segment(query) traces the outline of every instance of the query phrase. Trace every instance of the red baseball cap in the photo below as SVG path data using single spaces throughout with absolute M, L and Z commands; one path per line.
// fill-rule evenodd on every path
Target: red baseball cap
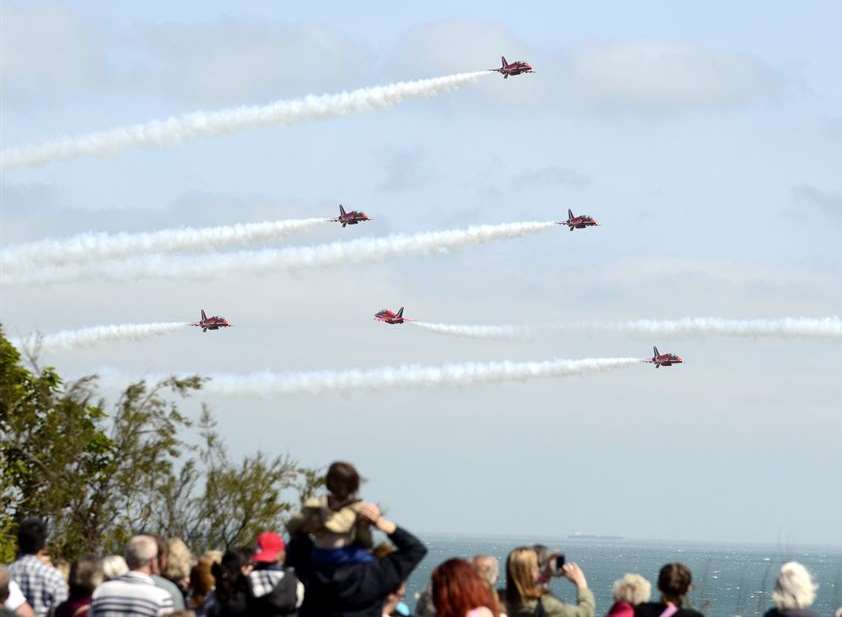
M 254 562 L 272 563 L 276 562 L 280 554 L 284 552 L 285 546 L 283 539 L 279 534 L 271 531 L 266 531 L 258 535 L 256 542 L 257 549 L 252 558 Z

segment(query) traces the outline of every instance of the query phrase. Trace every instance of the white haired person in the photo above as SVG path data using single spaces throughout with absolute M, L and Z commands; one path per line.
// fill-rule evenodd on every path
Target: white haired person
M 634 617 L 634 607 L 650 600 L 651 593 L 651 583 L 645 578 L 638 574 L 626 574 L 621 578 L 614 582 L 612 591 L 614 602 L 607 614 L 607 617 Z
M 792 561 L 782 565 L 771 597 L 775 607 L 766 612 L 765 617 L 816 617 L 816 613 L 808 609 L 814 602 L 818 587 L 809 571 L 800 563 Z

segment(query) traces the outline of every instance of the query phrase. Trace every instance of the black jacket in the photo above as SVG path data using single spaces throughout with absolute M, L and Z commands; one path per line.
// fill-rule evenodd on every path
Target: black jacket
M 314 546 L 308 535 L 295 535 L 287 545 L 286 564 L 293 567 L 305 587 L 304 601 L 299 610 L 299 617 L 381 617 L 385 599 L 405 581 L 427 553 L 426 547 L 415 537 L 407 531 L 399 527 L 389 537 L 398 551 L 369 563 L 360 563 L 336 566 L 326 565 L 315 566 L 310 557 Z
M 662 602 L 648 602 L 634 606 L 634 613 L 635 617 L 658 617 L 667 609 L 667 605 Z M 691 608 L 680 608 L 672 617 L 704 617 L 703 613 Z

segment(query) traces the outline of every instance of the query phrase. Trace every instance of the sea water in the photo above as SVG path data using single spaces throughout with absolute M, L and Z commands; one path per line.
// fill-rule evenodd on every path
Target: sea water
M 693 591 L 690 597 L 693 606 L 710 617 L 759 616 L 772 606 L 770 595 L 781 564 L 791 560 L 801 562 L 811 571 L 819 585 L 817 598 L 812 608 L 821 616 L 832 617 L 836 609 L 842 606 L 842 549 L 814 547 L 789 548 L 742 545 L 660 542 L 655 541 L 558 539 L 536 538 L 494 538 L 421 535 L 430 552 L 408 581 L 407 603 L 414 608 L 416 595 L 427 585 L 432 569 L 438 564 L 451 557 L 469 557 L 479 553 L 492 555 L 500 559 L 501 573 L 500 588 L 504 585 L 505 556 L 513 547 L 524 544 L 541 543 L 565 553 L 568 562 L 573 561 L 580 565 L 596 598 L 596 615 L 604 615 L 612 604 L 611 590 L 613 582 L 627 573 L 640 573 L 652 583 L 654 600 L 659 599 L 656 587 L 658 571 L 664 563 L 681 562 L 689 566 L 693 574 Z M 553 579 L 552 591 L 565 602 L 575 603 L 575 587 L 566 579 Z

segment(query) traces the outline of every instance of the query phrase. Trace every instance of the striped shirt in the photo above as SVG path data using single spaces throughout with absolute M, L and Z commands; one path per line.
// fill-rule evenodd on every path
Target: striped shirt
M 11 577 L 17 584 L 38 617 L 45 617 L 51 609 L 56 607 L 68 598 L 68 586 L 60 572 L 54 568 L 43 563 L 34 555 L 24 555 L 9 566 L 9 570 Z
M 94 617 L 121 617 L 129 615 L 140 617 L 159 617 L 174 612 L 172 597 L 167 591 L 156 586 L 152 578 L 148 575 L 141 572 L 133 571 L 121 577 L 104 583 L 95 590 L 90 615 Z

